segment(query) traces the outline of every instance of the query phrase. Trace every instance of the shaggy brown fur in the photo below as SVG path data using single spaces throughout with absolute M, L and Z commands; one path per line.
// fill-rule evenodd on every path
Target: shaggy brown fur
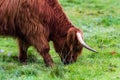
M 75 62 L 79 53 L 80 55 L 83 48 L 76 38 L 76 32 L 80 32 L 82 34 L 80 30 L 74 27 L 68 19 L 62 9 L 58 1 L 59 0 L 0 0 L 0 35 L 5 36 L 9 36 L 18 38 L 19 48 L 19 58 L 20 62 L 25 62 L 27 58 L 27 50 L 29 47 L 30 46 L 34 46 L 41 55 L 43 58 L 47 66 L 51 66 L 53 65 L 53 61 L 49 53 L 50 48 L 48 43 L 49 41 L 53 41 L 56 52 L 58 52 L 60 57 L 64 64 L 69 64 L 67 63 Z

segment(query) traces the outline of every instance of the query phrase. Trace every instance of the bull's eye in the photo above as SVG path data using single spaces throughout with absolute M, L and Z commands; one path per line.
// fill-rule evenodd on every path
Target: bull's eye
M 78 47 L 74 47 L 73 49 L 73 53 L 74 51 L 75 53 L 80 51 L 80 48 Z

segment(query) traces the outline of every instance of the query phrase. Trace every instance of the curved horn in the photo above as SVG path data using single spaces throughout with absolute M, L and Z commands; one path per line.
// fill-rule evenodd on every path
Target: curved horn
M 88 46 L 84 41 L 83 42 L 82 35 L 78 32 L 76 33 L 78 41 L 87 49 L 94 52 L 98 52 L 97 51 Z

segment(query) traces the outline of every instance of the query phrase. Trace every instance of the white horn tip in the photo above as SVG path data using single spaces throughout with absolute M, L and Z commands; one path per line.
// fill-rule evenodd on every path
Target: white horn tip
M 76 34 L 79 41 L 85 48 L 91 51 L 98 53 L 98 52 L 90 47 L 83 41 L 81 33 L 77 32 Z

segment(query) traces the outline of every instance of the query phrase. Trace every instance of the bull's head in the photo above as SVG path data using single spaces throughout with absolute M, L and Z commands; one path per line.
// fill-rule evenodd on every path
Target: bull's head
M 66 38 L 65 42 L 64 40 L 64 45 L 61 51 L 60 56 L 63 63 L 66 64 L 72 63 L 76 61 L 79 54 L 80 55 L 81 54 L 83 47 L 84 47 L 91 51 L 95 52 L 97 51 L 91 48 L 85 43 L 83 39 L 83 35 L 81 31 L 79 29 L 75 28 L 70 28 L 68 31 Z

